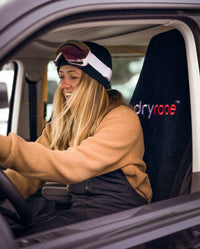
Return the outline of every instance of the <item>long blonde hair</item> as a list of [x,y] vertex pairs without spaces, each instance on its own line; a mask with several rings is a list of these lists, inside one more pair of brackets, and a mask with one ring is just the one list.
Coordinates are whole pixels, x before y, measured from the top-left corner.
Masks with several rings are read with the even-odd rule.
[[69,102],[66,105],[66,100],[63,93],[59,87],[55,94],[53,106],[52,124],[51,137],[51,143],[50,148],[56,150],[64,150],[71,146],[75,146],[79,145],[85,139],[94,134],[96,129],[107,112],[109,105],[109,99],[107,91],[103,85],[98,83],[95,79],[91,78],[90,76],[83,72],[81,80],[78,86],[74,90]]

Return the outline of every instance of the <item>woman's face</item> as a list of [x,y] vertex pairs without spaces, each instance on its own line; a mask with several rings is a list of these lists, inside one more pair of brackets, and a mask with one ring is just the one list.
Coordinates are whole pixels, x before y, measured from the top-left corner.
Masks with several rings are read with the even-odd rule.
[[62,90],[67,102],[68,102],[70,98],[73,91],[80,82],[82,75],[82,70],[76,67],[69,65],[64,65],[62,66],[61,66],[58,73],[59,75],[60,80],[59,85],[61,89]]

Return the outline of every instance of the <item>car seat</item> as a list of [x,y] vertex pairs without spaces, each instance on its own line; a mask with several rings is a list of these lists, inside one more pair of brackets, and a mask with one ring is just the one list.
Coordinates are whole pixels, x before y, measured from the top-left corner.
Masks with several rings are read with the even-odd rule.
[[151,39],[146,54],[141,72],[137,85],[130,102],[136,112],[139,116],[142,126],[144,134],[145,151],[144,160],[147,165],[147,169],[152,187],[153,193],[153,202],[188,193],[190,191],[192,156],[191,127],[190,101],[189,88],[188,73],[184,39],[178,30],[171,30],[157,35]]

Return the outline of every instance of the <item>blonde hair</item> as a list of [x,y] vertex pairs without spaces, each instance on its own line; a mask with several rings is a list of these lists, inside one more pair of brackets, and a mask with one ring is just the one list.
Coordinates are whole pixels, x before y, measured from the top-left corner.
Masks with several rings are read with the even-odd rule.
[[79,145],[82,141],[90,136],[94,135],[96,129],[107,112],[109,105],[109,99],[107,91],[103,85],[98,83],[95,79],[91,78],[90,76],[83,72],[79,85],[75,88],[71,97],[69,103],[66,104],[66,100],[62,91],[59,87],[55,94],[53,106],[52,125],[51,136],[52,138],[50,148],[56,150],[64,150],[71,146],[75,146]]

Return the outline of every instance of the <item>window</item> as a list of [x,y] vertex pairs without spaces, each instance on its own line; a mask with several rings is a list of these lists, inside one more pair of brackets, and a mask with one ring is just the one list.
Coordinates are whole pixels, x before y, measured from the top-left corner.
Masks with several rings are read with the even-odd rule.
[[50,61],[48,64],[48,68],[47,73],[48,81],[47,98],[46,115],[45,119],[46,119],[47,123],[50,120],[52,112],[53,98],[55,92],[58,85],[59,79],[56,68],[53,61]]
[[9,63],[5,65],[4,65],[1,71],[0,72],[0,134],[3,135],[7,135],[8,129],[10,104],[13,86],[14,80],[14,65],[13,63]]
[[143,57],[135,58],[131,58],[127,57],[121,58],[122,57],[116,58],[114,56],[113,61],[113,74],[111,82],[112,89],[115,89],[121,92],[127,104],[129,104],[130,100],[132,96],[138,80],[139,76],[143,63],[144,58]]

